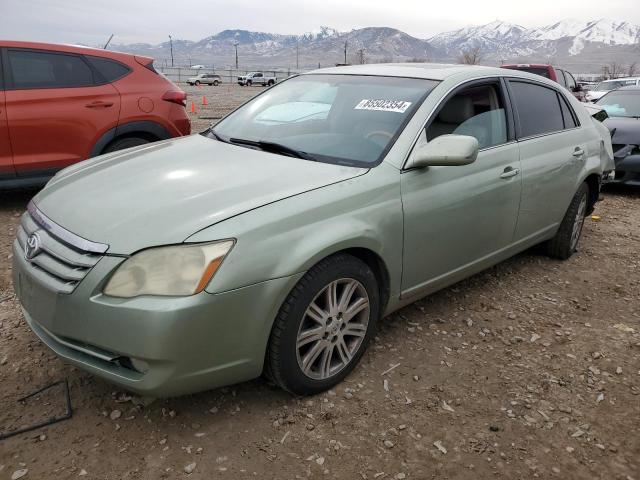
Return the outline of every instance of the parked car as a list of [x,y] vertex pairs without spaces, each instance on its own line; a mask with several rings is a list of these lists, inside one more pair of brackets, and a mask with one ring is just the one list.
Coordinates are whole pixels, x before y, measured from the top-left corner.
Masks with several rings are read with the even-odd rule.
[[201,64],[197,65],[193,65],[189,68],[196,69],[203,69],[208,68],[204,65],[200,65]]
[[590,102],[594,102],[601,98],[606,94],[611,91],[622,87],[640,85],[640,77],[629,77],[620,79],[606,80],[601,82],[596,86],[586,92],[586,100]]
[[277,78],[274,76],[268,76],[260,72],[251,72],[246,75],[238,77],[238,84],[241,86],[250,86],[254,84],[258,85],[267,86],[272,86],[277,82]]
[[575,79],[571,73],[558,67],[555,67],[548,64],[507,64],[502,66],[502,68],[524,71],[545,77],[554,81],[566,88],[580,101],[585,101],[585,93],[581,85],[577,83]]
[[614,182],[640,186],[640,86],[625,86],[607,93],[595,102],[595,106],[603,108],[607,113],[609,118],[603,122],[611,130],[615,165],[615,173]]
[[69,165],[94,156],[155,141],[190,134],[190,123],[185,110],[186,94],[175,85],[156,72],[151,58],[83,47],[0,40],[0,188],[43,184],[57,171]]
[[[126,389],[153,396],[177,395],[247,380],[266,372],[280,387],[297,394],[311,394],[335,386],[356,366],[382,317],[422,297],[476,273],[540,242],[551,256],[565,260],[576,251],[585,217],[598,199],[602,172],[611,168],[610,137],[573,96],[548,79],[496,68],[426,64],[398,65],[389,64],[330,68],[292,77],[252,99],[203,134],[97,158],[60,172],[29,204],[13,246],[13,283],[31,329],[59,356]],[[305,106],[329,102],[329,110]],[[299,116],[296,105],[312,114]],[[274,110],[278,122],[267,119]]]
[[192,85],[198,85],[203,84],[217,86],[222,82],[221,76],[217,74],[209,74],[203,73],[193,77],[187,78],[187,84]]

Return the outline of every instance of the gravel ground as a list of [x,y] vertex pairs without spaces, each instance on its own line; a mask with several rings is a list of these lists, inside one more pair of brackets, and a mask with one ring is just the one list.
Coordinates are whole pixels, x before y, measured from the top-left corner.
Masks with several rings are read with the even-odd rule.
[[[213,391],[148,404],[58,360],[28,329],[13,296],[10,278],[10,247],[20,215],[34,191],[0,193],[0,429],[14,428],[53,416],[63,408],[59,391],[39,397],[22,406],[15,399],[53,381],[68,378],[74,410],[73,419],[0,442],[0,478],[61,479],[81,477],[101,479],[232,479],[255,478],[419,479],[538,478],[640,479],[640,199],[640,190],[617,188],[606,191],[595,212],[601,219],[587,221],[579,252],[567,262],[552,261],[533,249],[385,318],[361,365],[335,390],[309,398],[295,398],[260,380]],[[198,98],[194,132],[221,114],[262,89],[223,86],[189,90],[207,95],[209,106],[203,109]]]

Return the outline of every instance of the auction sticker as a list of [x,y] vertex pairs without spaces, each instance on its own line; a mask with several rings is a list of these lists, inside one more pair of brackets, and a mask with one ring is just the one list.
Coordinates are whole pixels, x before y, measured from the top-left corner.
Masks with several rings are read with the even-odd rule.
[[375,99],[362,99],[353,109],[360,110],[384,111],[389,112],[404,113],[410,106],[412,102],[395,100]]

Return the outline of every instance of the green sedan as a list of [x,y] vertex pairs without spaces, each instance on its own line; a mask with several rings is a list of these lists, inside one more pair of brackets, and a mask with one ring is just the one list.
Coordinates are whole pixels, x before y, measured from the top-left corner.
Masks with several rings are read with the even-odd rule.
[[59,172],[28,206],[13,246],[13,283],[31,329],[55,352],[70,363],[129,390],[150,396],[173,396],[248,380],[265,373],[279,386],[296,394],[314,394],[336,385],[357,366],[381,318],[411,302],[476,273],[540,242],[554,258],[566,259],[576,251],[584,220],[598,199],[601,176],[613,166],[609,134],[566,90],[541,77],[510,70],[454,65],[391,64],[324,69],[291,78],[255,97],[202,134],[142,146],[98,157]]

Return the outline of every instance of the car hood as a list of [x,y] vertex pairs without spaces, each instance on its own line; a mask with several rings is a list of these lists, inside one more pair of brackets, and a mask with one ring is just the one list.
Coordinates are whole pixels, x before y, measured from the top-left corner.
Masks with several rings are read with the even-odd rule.
[[77,164],[60,172],[34,199],[35,206],[52,221],[85,239],[109,245],[108,253],[127,254],[152,246],[180,243],[199,230],[258,207],[366,173],[367,169],[327,164],[278,155],[224,143],[198,135],[194,135],[117,152]]
[[612,138],[612,143],[615,145],[627,145],[631,144],[636,145],[640,144],[640,119],[635,118],[615,117],[611,117],[606,119],[603,123],[608,127],[611,132],[615,131]]

